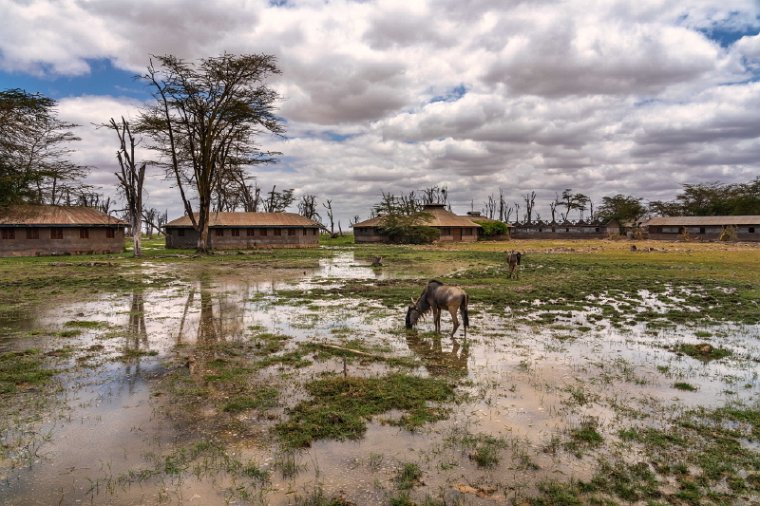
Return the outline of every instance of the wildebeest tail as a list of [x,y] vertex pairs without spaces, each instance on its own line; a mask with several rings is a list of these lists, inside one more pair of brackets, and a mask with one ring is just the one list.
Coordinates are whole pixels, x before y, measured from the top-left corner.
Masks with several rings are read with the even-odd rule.
[[469,327],[468,303],[469,299],[469,295],[465,294],[462,303],[460,307],[460,311],[462,316],[463,324],[465,328]]

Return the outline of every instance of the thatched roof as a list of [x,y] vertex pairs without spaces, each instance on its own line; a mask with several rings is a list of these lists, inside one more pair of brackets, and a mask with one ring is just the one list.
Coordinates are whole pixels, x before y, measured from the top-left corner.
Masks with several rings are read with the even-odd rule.
[[0,211],[0,226],[11,227],[68,226],[127,226],[126,222],[106,214],[92,207],[39,205],[18,205]]
[[[481,228],[481,226],[473,221],[470,217],[459,216],[450,211],[446,210],[444,204],[433,204],[425,206],[423,211],[431,216],[423,225],[438,228],[445,227],[454,228],[458,227],[465,228]],[[353,228],[372,228],[381,226],[382,216],[378,216],[353,225]]]
[[[220,227],[302,227],[319,228],[320,224],[314,221],[294,213],[233,212],[212,212],[210,215],[209,228]],[[179,227],[181,228],[192,227],[192,222],[189,216],[184,216],[171,221],[165,227]],[[198,218],[197,212],[194,218]]]
[[744,225],[760,226],[760,215],[740,215],[738,216],[691,216],[669,217],[655,217],[641,224],[645,227],[652,226],[725,226],[731,225],[736,226]]

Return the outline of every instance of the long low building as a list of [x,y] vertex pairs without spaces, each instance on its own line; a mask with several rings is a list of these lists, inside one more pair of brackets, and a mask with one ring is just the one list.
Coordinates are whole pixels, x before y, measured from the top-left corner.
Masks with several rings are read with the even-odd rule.
[[[320,224],[314,221],[294,213],[225,212],[211,212],[209,222],[209,246],[213,249],[297,248],[318,247]],[[166,248],[196,248],[200,234],[194,229],[189,215],[174,220],[165,225]]]
[[760,241],[760,215],[742,215],[738,216],[691,216],[669,217],[654,217],[641,225],[650,239],[673,240],[685,238],[707,240],[733,239],[741,241]]
[[[445,204],[429,204],[424,206],[423,212],[430,216],[424,225],[439,230],[440,234],[439,242],[473,242],[478,240],[478,230],[482,227],[469,218],[457,215],[445,209]],[[389,239],[382,233],[382,216],[378,216],[353,225],[355,243],[380,243],[385,242]]]
[[0,210],[0,256],[20,256],[113,253],[124,252],[124,230],[127,223],[90,207],[35,205],[22,205]]

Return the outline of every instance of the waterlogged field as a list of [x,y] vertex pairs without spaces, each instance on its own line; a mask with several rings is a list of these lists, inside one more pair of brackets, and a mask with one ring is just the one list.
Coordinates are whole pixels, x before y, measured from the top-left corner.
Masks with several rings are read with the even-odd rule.
[[[202,257],[147,247],[148,257],[138,261],[127,256],[0,259],[0,504],[291,504],[295,505],[612,504],[760,504],[760,247],[749,245],[638,242],[634,252],[626,241],[514,241],[507,243],[421,247],[327,245],[318,250],[249,252]],[[450,339],[450,317],[444,313],[441,336],[434,334],[429,316],[412,332],[403,327],[406,306],[431,277],[463,286],[470,295],[470,329]],[[503,251],[509,248],[525,252],[519,279],[507,280]],[[384,267],[370,268],[374,256],[384,256]]]

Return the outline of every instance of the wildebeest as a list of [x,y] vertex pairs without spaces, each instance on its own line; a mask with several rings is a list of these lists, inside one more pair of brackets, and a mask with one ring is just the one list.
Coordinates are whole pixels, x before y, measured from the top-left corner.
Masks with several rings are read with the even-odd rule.
[[521,262],[521,258],[522,254],[513,250],[507,253],[508,275],[509,279],[515,278],[515,279],[519,278],[519,267]]
[[412,329],[420,318],[432,309],[435,328],[435,331],[440,333],[440,317],[442,309],[446,309],[450,312],[453,323],[452,338],[460,325],[457,316],[457,311],[461,312],[465,338],[467,328],[469,324],[469,318],[467,306],[469,297],[463,289],[457,286],[445,284],[436,280],[431,280],[416,301],[412,298],[412,303],[408,308],[406,316],[406,329]]

